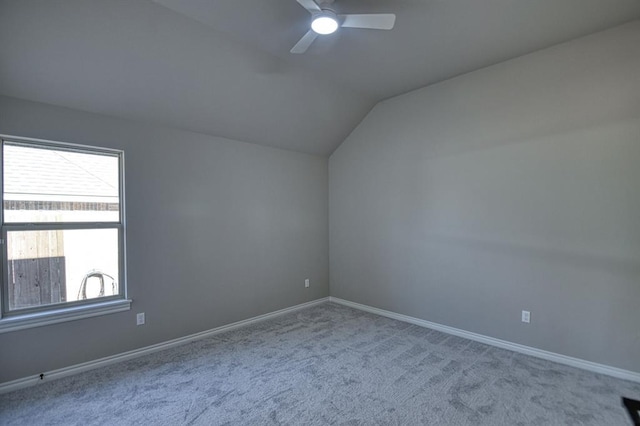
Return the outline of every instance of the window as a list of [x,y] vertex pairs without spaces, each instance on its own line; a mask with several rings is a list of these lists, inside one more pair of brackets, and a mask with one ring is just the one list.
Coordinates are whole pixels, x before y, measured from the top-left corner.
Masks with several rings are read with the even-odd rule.
[[58,143],[10,138],[2,138],[2,277],[0,331],[5,331],[113,312],[128,309],[130,302],[126,298],[124,261],[123,152],[114,150]]

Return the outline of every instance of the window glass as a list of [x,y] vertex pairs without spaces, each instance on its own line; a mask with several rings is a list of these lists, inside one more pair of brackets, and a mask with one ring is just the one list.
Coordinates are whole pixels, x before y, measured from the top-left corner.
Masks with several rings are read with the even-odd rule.
[[118,234],[118,229],[93,229],[71,230],[14,231],[7,232],[8,286],[9,309],[12,310],[119,295]]
[[5,143],[3,155],[4,169],[4,223],[29,222],[119,222],[119,156],[69,151],[11,144]]

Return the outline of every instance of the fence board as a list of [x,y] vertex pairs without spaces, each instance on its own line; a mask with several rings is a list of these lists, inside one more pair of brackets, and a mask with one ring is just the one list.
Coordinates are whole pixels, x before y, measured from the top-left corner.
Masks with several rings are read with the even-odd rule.
[[65,256],[9,260],[9,308],[16,309],[52,304],[66,301],[65,262]]

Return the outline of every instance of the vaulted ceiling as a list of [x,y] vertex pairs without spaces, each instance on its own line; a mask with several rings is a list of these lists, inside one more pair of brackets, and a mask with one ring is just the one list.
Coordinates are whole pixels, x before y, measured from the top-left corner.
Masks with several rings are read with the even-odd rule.
[[340,13],[396,13],[396,27],[390,31],[340,29],[337,33],[318,39],[304,55],[292,55],[288,51],[308,29],[310,15],[294,0],[0,0],[0,94],[210,134],[216,136],[328,156],[345,138],[377,101],[543,48],[640,18],[640,0],[338,0],[331,6]]

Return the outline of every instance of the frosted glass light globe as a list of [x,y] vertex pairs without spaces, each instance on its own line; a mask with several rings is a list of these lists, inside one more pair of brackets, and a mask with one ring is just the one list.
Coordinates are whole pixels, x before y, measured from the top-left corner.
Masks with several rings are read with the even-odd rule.
[[332,16],[328,14],[323,13],[316,16],[311,23],[311,27],[313,30],[315,32],[322,35],[330,34],[334,32],[338,29],[338,23],[336,19]]

